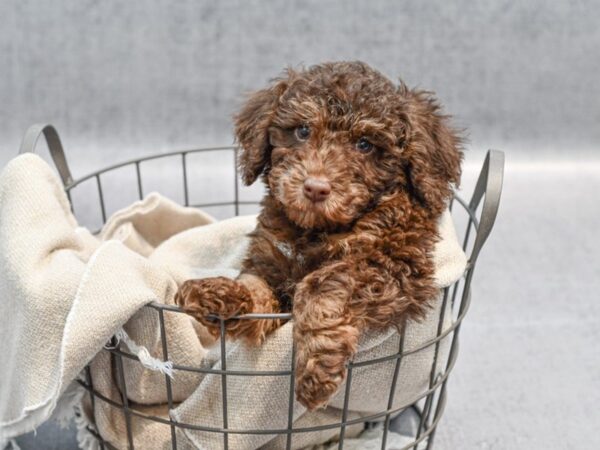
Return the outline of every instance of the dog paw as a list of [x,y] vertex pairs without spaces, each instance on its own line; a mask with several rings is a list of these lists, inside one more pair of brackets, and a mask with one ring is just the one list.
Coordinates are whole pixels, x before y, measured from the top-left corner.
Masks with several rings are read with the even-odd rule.
[[335,355],[322,355],[310,357],[306,362],[306,364],[297,366],[295,388],[296,396],[297,400],[311,411],[316,409],[325,407],[332,396],[336,393],[343,381],[346,374],[345,359]]
[[[242,285],[234,280],[222,277],[188,280],[181,285],[175,297],[176,303],[186,312],[208,328],[212,335],[218,335],[220,331],[220,320],[208,316],[212,315],[226,320],[234,316],[250,312],[251,304],[251,296],[247,289]],[[226,321],[226,327],[234,327],[237,320]]]

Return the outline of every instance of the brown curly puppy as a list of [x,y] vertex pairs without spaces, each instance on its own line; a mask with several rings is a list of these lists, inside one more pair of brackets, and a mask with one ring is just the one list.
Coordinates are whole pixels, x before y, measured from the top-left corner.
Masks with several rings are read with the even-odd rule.
[[[218,325],[205,317],[211,312],[223,317],[252,312],[272,313],[292,311],[296,346],[296,396],[310,410],[324,405],[344,380],[348,360],[355,354],[359,337],[364,330],[398,326],[407,319],[418,319],[424,316],[430,300],[438,294],[433,282],[432,250],[437,239],[436,225],[460,179],[461,139],[440,113],[438,104],[428,92],[408,89],[402,82],[398,86],[362,62],[325,63],[302,71],[289,70],[269,87],[252,95],[236,118],[236,135],[242,149],[239,163],[245,184],[251,184],[261,175],[268,188],[239,279],[217,278],[187,281],[176,298],[185,310],[218,334]],[[257,344],[281,324],[280,320],[227,320],[227,334]]]

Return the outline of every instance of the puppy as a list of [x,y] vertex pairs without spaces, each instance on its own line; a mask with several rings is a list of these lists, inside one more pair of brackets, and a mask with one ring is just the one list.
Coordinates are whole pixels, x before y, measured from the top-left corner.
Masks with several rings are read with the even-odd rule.
[[[241,148],[239,165],[244,183],[250,185],[260,176],[268,187],[240,276],[235,280],[220,277],[184,282],[176,299],[184,310],[219,335],[219,323],[206,318],[210,313],[225,318],[240,314],[292,312],[296,347],[296,398],[310,410],[324,406],[344,380],[347,362],[354,356],[362,332],[401,325],[408,319],[422,319],[436,293],[432,252],[438,238],[436,226],[459,181],[462,151],[460,135],[449,126],[435,99],[428,92],[408,89],[401,81],[398,86],[363,62],[324,63],[302,71],[288,70],[268,87],[251,95],[235,119],[235,134]],[[283,322],[276,320],[232,320],[225,321],[227,334],[257,346]]]

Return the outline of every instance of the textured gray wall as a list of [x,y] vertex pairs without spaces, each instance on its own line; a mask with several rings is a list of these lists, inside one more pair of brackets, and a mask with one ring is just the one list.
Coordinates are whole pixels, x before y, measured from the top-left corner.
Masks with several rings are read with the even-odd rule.
[[600,67],[600,2],[587,0],[555,1],[392,1],[226,1],[214,2],[191,0],[130,2],[122,1],[54,1],[4,0],[0,5],[0,166],[15,153],[23,131],[33,121],[55,122],[64,137],[73,167],[83,169],[155,150],[231,142],[230,117],[245,91],[258,88],[287,65],[310,64],[325,60],[363,59],[392,77],[402,76],[409,84],[434,89],[461,126],[469,128],[474,149],[499,146],[512,152],[511,158],[532,158],[528,151],[561,157],[594,157],[600,149],[600,83],[596,82]]

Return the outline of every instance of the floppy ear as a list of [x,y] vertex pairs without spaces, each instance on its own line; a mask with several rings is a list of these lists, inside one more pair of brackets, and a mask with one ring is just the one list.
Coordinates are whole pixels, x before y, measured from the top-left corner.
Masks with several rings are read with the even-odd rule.
[[405,151],[405,157],[408,161],[407,174],[415,195],[428,208],[435,214],[441,213],[447,206],[449,201],[453,194],[453,186],[459,186],[461,173],[462,149],[462,138],[459,132],[448,125],[448,116],[441,114],[439,105],[431,93],[424,91],[411,91],[401,88],[404,98],[409,110],[408,115],[410,126],[410,134]]
[[247,185],[252,184],[263,172],[269,163],[270,156],[270,149],[268,129],[273,119],[279,99],[287,87],[287,83],[280,79],[273,86],[256,92],[251,95],[234,118],[236,140],[241,148],[238,164],[240,168],[243,182]]

